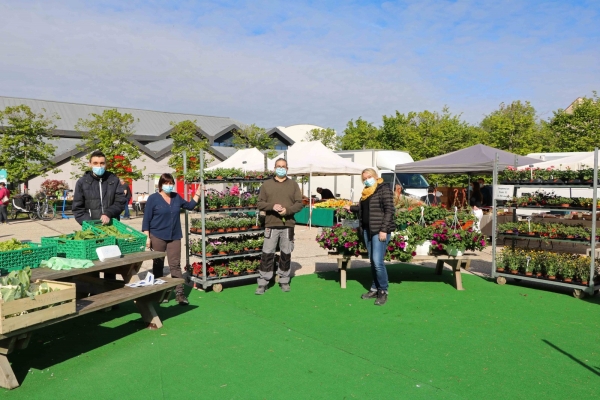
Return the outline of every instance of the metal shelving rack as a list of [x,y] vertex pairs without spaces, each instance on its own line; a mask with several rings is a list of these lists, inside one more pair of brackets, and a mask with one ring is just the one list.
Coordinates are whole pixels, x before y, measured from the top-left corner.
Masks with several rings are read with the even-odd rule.
[[[547,188],[551,189],[562,188],[593,188],[593,196],[591,237],[590,242],[544,238],[542,239],[554,242],[568,242],[574,244],[589,244],[591,249],[590,254],[591,261],[590,266],[590,277],[587,286],[575,283],[569,283],[506,273],[496,272],[496,252],[497,238],[500,237],[512,239],[512,245],[514,248],[516,240],[525,239],[540,240],[543,238],[538,238],[525,236],[521,237],[510,237],[497,232],[497,207],[496,190],[493,191],[493,203],[495,207],[492,222],[492,276],[498,284],[505,284],[508,277],[518,280],[530,281],[555,286],[561,286],[573,289],[573,296],[577,298],[582,298],[587,294],[593,296],[600,288],[600,284],[594,284],[594,280],[596,253],[596,226],[597,204],[598,174],[598,148],[595,148],[594,155],[594,168],[593,183],[590,185],[575,184],[553,185],[535,184],[529,185],[514,185],[513,196],[516,197],[518,188],[531,186],[537,188]],[[513,222],[517,222],[517,208],[530,209],[557,210],[562,212],[571,208],[563,208],[521,207],[515,206],[513,213]],[[496,156],[493,173],[493,184],[496,188],[498,184],[498,156]],[[515,169],[518,164],[516,157],[515,162]],[[561,220],[554,220],[557,222]]]
[[[258,218],[258,209],[255,207],[248,207],[214,211],[206,209],[205,192],[203,189],[200,201],[201,233],[197,233],[202,239],[202,256],[192,254],[189,247],[190,234],[189,225],[189,213],[186,209],[185,218],[186,265],[190,265],[190,257],[196,257],[201,258],[202,266],[202,273],[200,277],[195,276],[189,271],[190,275],[189,279],[193,282],[201,285],[204,290],[211,288],[216,292],[221,292],[223,289],[222,283],[256,278],[260,275],[256,273],[234,276],[220,277],[209,277],[207,273],[207,264],[211,261],[221,261],[260,255],[261,251],[248,251],[237,254],[221,255],[206,258],[206,247],[207,239],[211,237],[234,237],[246,235],[251,235],[264,233],[264,229],[245,231],[206,234],[205,224],[207,215],[228,214],[252,211],[256,212]],[[261,183],[265,180],[259,179],[231,179],[227,180],[212,181],[207,183],[238,183],[242,184],[255,183]],[[200,166],[200,177],[199,182],[204,188],[205,181],[203,168]],[[205,154],[201,151],[199,157],[199,165],[203,167]],[[187,171],[187,158],[184,154],[184,175]]]

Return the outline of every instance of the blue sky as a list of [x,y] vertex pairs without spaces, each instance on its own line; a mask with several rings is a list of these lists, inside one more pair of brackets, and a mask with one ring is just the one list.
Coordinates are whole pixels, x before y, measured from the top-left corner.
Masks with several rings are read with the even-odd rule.
[[383,114],[425,110],[441,110],[444,105],[474,124],[504,101],[529,100],[543,119],[549,118],[554,110],[568,106],[575,98],[600,90],[600,2],[588,1],[300,1],[51,1],[5,0],[0,5],[0,95],[4,95],[224,116],[267,127],[300,123],[310,123],[342,130],[348,121],[360,116],[379,125]]

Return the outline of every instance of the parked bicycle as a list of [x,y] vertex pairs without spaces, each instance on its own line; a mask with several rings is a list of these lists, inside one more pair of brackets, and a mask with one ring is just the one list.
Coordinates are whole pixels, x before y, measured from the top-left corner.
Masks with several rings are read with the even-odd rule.
[[36,199],[27,194],[17,195],[12,198],[12,206],[10,212],[11,219],[15,220],[20,213],[26,213],[31,220],[39,219],[45,221],[49,221],[55,218],[55,211],[53,205],[48,201],[56,198],[56,196],[49,196],[44,193],[41,193],[36,196]]

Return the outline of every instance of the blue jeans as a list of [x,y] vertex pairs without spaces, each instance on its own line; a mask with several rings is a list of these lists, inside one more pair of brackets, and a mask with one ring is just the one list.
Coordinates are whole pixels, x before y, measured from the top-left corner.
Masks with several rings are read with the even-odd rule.
[[130,218],[129,204],[129,200],[127,200],[127,204],[125,205],[124,214],[124,218]]
[[387,291],[389,283],[388,278],[387,270],[384,263],[384,259],[388,244],[391,238],[391,234],[388,233],[384,242],[379,241],[379,233],[371,234],[367,230],[363,230],[364,238],[370,260],[373,279],[371,289],[372,291],[379,290]]

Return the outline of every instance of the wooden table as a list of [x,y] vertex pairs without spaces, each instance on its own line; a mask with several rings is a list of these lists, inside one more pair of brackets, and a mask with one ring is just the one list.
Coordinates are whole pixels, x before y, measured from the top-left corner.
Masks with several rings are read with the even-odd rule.
[[[95,266],[85,269],[77,269],[58,271],[46,268],[39,268],[32,270],[32,282],[41,279],[72,282],[76,284],[77,299],[75,313],[32,325],[21,329],[0,335],[0,387],[11,389],[18,387],[18,383],[6,356],[15,349],[21,349],[26,348],[34,331],[43,327],[107,308],[128,301],[134,300],[143,320],[148,324],[148,329],[158,329],[162,327],[162,323],[155,310],[153,302],[159,302],[168,297],[176,286],[185,282],[181,278],[160,278],[166,281],[166,284],[137,288],[130,288],[123,285],[132,281],[134,276],[138,273],[144,261],[167,256],[165,252],[142,252],[126,255],[118,259],[112,259],[104,262],[94,261]],[[97,277],[97,272],[106,272],[122,275],[123,281],[107,280]]]
[[[451,266],[455,280],[455,288],[458,290],[463,290],[461,272],[461,267],[468,271],[470,268],[470,263],[473,256],[460,256],[454,257],[446,255],[442,255],[438,256],[414,256],[410,263],[417,262],[436,262],[435,274],[441,275],[445,263]],[[329,257],[337,259],[338,265],[338,269],[340,276],[340,287],[345,290],[346,287],[346,271],[351,265],[352,258],[361,259],[357,257],[335,254],[329,254]]]

